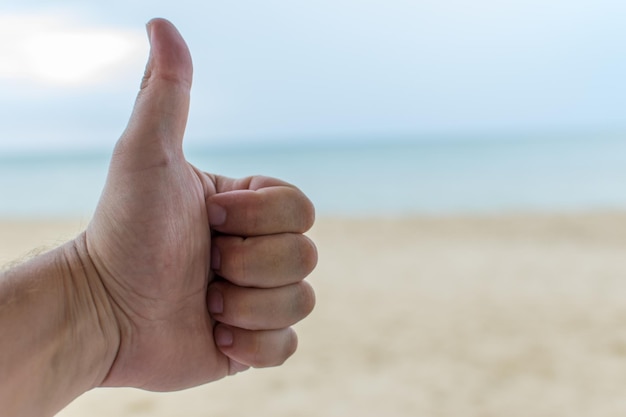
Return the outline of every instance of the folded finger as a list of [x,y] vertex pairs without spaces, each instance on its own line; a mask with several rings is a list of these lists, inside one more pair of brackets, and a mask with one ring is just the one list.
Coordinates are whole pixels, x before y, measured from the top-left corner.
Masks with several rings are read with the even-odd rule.
[[314,268],[317,262],[317,251],[313,242],[304,235],[289,233],[246,238],[225,235],[215,237],[212,242],[212,269],[220,276],[237,285],[247,287],[267,288],[278,287],[295,283],[305,278]]
[[222,323],[248,330],[272,330],[286,328],[305,318],[313,309],[315,302],[315,296],[312,287],[304,281],[282,287],[265,289],[241,287],[225,281],[216,281],[209,286],[207,297],[208,309],[214,319]]
[[291,328],[261,331],[252,331],[226,325],[220,323],[216,325],[214,332],[215,341],[219,348],[231,361],[231,373],[242,370],[247,366],[259,368],[277,366],[285,362],[295,351],[297,347],[297,335]]
[[281,233],[302,233],[310,229],[314,221],[315,211],[311,202],[302,191],[292,185],[274,185],[268,187],[256,189],[244,189],[220,192],[211,196],[207,199],[207,207],[211,228],[222,233],[241,236],[256,236]]

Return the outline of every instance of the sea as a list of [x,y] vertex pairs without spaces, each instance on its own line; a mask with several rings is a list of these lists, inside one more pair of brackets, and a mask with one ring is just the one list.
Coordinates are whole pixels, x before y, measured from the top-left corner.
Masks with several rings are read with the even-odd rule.
[[[315,204],[318,216],[350,216],[355,217],[425,215],[492,214],[515,212],[566,212],[626,210],[626,134],[603,134],[507,136],[499,135],[469,137],[393,138],[312,141],[245,145],[198,146],[185,149],[187,159],[202,170],[235,177],[262,174],[280,178],[299,186]],[[87,218],[93,213],[106,177],[111,151],[0,153],[0,217],[42,218],[77,217]]]

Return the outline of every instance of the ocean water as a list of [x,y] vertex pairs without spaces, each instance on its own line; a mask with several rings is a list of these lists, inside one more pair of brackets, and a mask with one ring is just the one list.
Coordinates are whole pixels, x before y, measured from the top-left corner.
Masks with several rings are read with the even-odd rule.
[[[236,177],[257,174],[275,176],[296,184],[313,200],[319,215],[370,216],[375,215],[489,213],[532,211],[626,210],[626,135],[588,135],[571,138],[563,137],[443,139],[412,141],[369,141],[292,145],[240,146],[186,150],[187,159],[203,170]],[[90,153],[22,154],[0,155],[0,216],[42,217],[91,216],[105,180],[109,156],[108,152]]]

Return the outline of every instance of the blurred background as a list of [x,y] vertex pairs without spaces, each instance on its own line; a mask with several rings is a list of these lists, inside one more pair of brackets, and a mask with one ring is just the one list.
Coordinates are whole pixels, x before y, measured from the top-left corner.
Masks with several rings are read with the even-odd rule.
[[536,1],[367,1],[267,2],[121,1],[5,1],[0,7],[0,187],[5,197],[0,202],[0,214],[57,215],[90,214],[105,176],[108,155],[128,118],[149,51],[143,25],[154,16],[167,17],[177,25],[189,44],[195,61],[195,81],[185,149],[190,160],[206,170],[237,176],[262,172],[296,182],[314,198],[321,212],[351,214],[605,208],[625,207],[626,195],[621,192],[626,166],[623,161],[626,126],[626,29],[621,21],[626,5],[616,0]]
[[282,178],[300,186],[316,204],[319,220],[311,234],[320,248],[320,265],[312,277],[319,299],[317,311],[301,325],[301,349],[284,368],[258,372],[182,393],[153,395],[139,391],[93,391],[68,408],[62,415],[168,416],[173,415],[387,416],[617,416],[626,413],[626,332],[626,270],[622,254],[626,246],[626,3],[618,0],[398,0],[238,1],[150,1],[6,0],[0,4],[0,200],[0,260],[7,261],[38,245],[54,243],[84,227],[93,211],[105,178],[110,152],[128,120],[149,50],[143,26],[152,17],[168,17],[186,38],[194,59],[194,85],[184,152],[202,170],[233,176],[264,174]]

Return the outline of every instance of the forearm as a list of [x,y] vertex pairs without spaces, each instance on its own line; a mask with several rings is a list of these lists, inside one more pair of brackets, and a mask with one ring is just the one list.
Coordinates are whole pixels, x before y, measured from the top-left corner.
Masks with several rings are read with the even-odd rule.
[[119,339],[105,291],[90,263],[82,236],[75,240],[12,269],[0,275],[0,390],[0,405],[3,415],[18,416],[48,416],[53,415],[82,393],[100,384],[114,359]]

